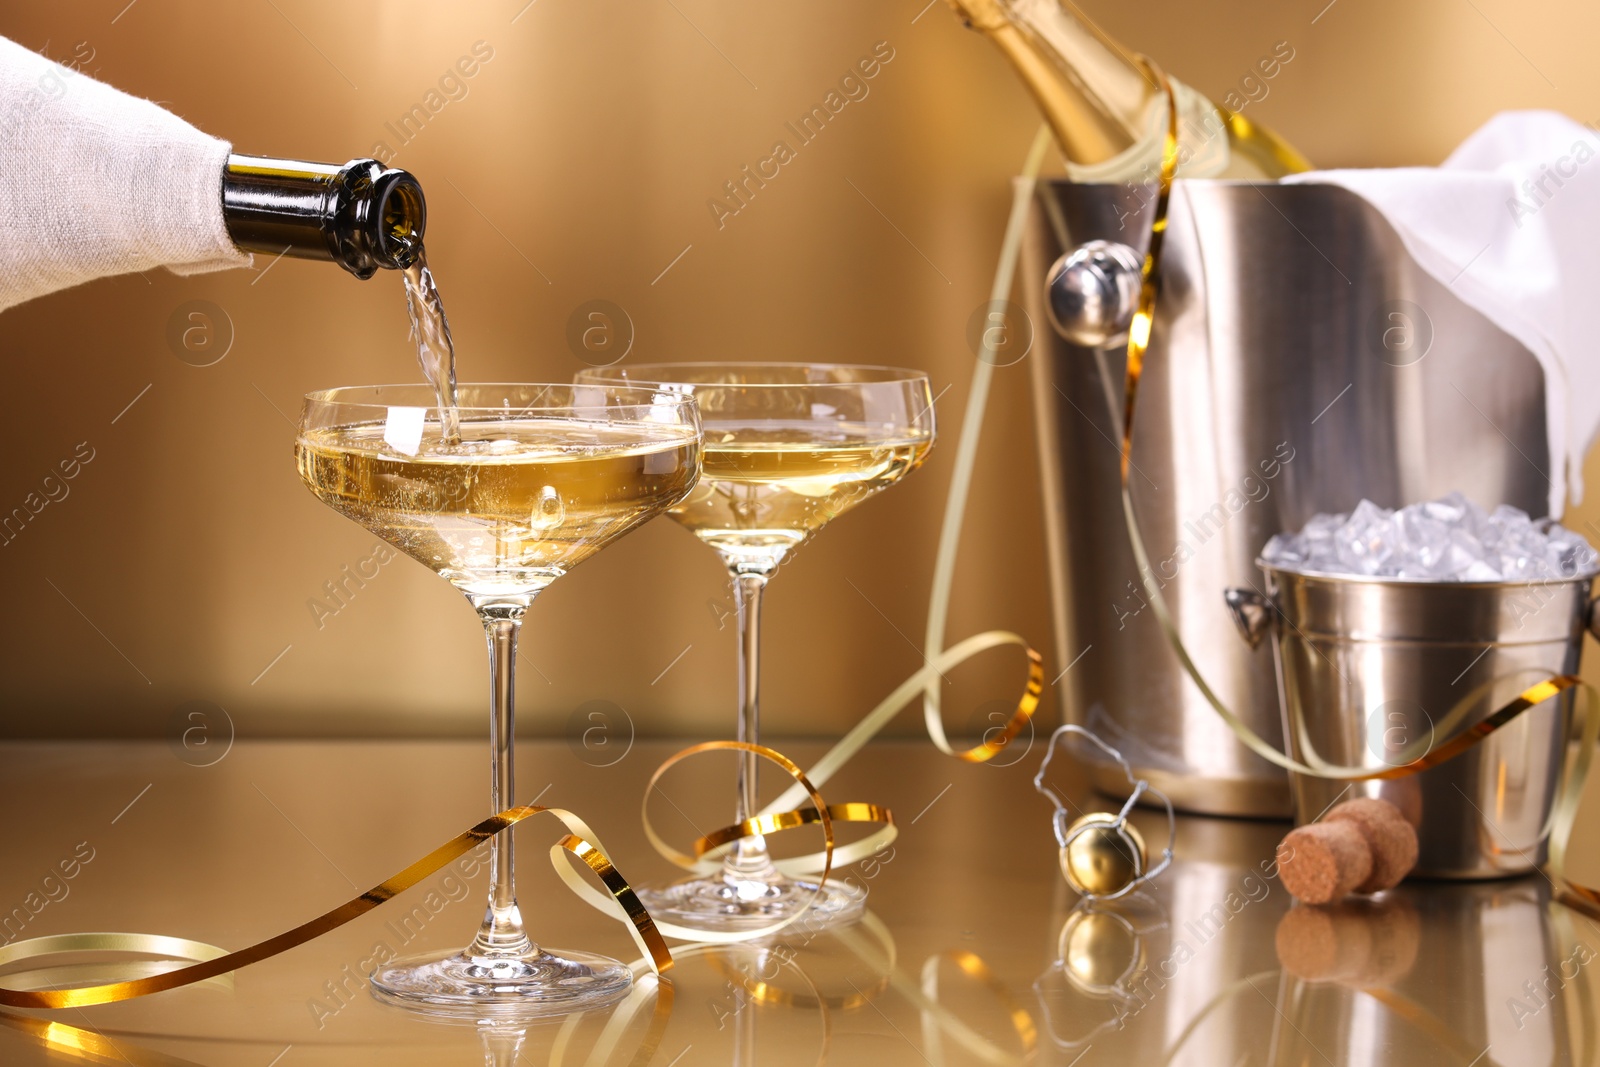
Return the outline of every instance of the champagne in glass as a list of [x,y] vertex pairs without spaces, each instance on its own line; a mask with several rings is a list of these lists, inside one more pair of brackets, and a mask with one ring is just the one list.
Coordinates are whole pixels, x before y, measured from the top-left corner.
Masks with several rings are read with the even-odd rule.
[[[697,487],[668,513],[720,554],[731,575],[740,625],[738,739],[755,743],[759,733],[759,616],[763,589],[785,557],[834,518],[897,481],[921,463],[934,439],[934,417],[928,379],[919,372],[880,367],[787,363],[688,363],[607,367],[581,372],[578,381],[593,384],[643,384],[693,396],[699,403],[704,431],[703,474]],[[713,930],[746,929],[778,922],[809,903],[820,919],[836,921],[858,917],[866,894],[841,882],[831,882],[819,892],[816,883],[787,878],[775,868],[762,836],[741,839],[717,875],[640,893],[650,911],[685,926]],[[738,822],[758,814],[757,756],[741,752],[735,811]]]
[[[456,433],[441,424],[438,397],[428,386],[386,386],[334,389],[306,397],[296,449],[301,478],[321,500],[444,577],[465,594],[486,628],[491,668],[491,811],[513,807],[513,696],[517,639],[523,615],[541,590],[608,543],[681,500],[694,486],[699,470],[700,432],[693,398],[628,387],[549,385],[467,385],[457,388]],[[629,968],[601,956],[539,948],[526,935],[513,886],[512,839],[503,833],[491,841],[493,882],[484,921],[470,946],[459,952],[397,960],[382,965],[371,977],[376,991],[398,1001],[437,1010],[550,1012],[578,1010],[622,996],[632,980]]]

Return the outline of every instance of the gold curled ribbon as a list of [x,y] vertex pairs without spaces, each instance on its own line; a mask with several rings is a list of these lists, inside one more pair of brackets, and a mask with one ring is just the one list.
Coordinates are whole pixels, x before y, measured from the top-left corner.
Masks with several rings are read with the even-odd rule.
[[[22,990],[0,985],[0,1005],[23,1008],[65,1008],[117,1002],[189,985],[271,958],[333,930],[387,902],[502,831],[534,815],[548,811],[570,830],[550,851],[558,876],[588,904],[625,922],[637,945],[658,975],[672,966],[672,957],[659,931],[623,876],[608,859],[592,829],[573,812],[554,807],[518,806],[487,818],[363,894],[291,930],[236,951],[225,952],[213,946],[158,935],[90,933],[57,935],[17,942],[0,949],[0,966],[71,952],[128,952],[193,959],[197,962],[150,976],[126,981],[40,990]],[[560,857],[564,851],[582,860],[605,883],[608,895],[591,888]]]
[[[1168,122],[1149,248],[1142,265],[1140,298],[1127,343],[1120,463],[1121,498],[1125,520],[1140,579],[1165,638],[1184,669],[1208,703],[1244,745],[1263,758],[1285,770],[1317,777],[1354,781],[1403,778],[1441,764],[1476,745],[1525,712],[1576,686],[1582,688],[1587,698],[1582,711],[1583,735],[1576,764],[1566,780],[1549,819],[1550,867],[1576,897],[1600,908],[1600,892],[1571,882],[1563,874],[1570,834],[1600,728],[1600,707],[1595,690],[1573,675],[1556,675],[1542,678],[1485,718],[1460,730],[1436,748],[1428,738],[1397,755],[1396,765],[1377,770],[1294,759],[1264,740],[1225,704],[1211,688],[1188,653],[1151,566],[1133,504],[1129,474],[1136,403],[1145,354],[1150,342],[1160,278],[1159,271],[1171,191],[1178,163],[1178,119],[1175,98],[1164,72],[1146,57],[1138,59],[1167,94]],[[1471,709],[1476,690],[1454,706],[1444,722],[1451,730]],[[1103,348],[1094,353],[1112,413],[1116,412]],[[1235,114],[1229,116],[1230,125],[1254,134],[1270,147],[1266,133]],[[1279,143],[1280,150],[1293,153],[1286,145]],[[1411,757],[1419,746],[1425,750]]]
[[[817,788],[798,765],[778,751],[762,745],[739,741],[709,741],[690,746],[672,755],[657,767],[647,783],[641,803],[641,821],[647,839],[660,854],[683,869],[708,873],[719,868],[717,863],[685,854],[674,848],[657,832],[649,815],[649,800],[665,773],[685,759],[713,751],[732,751],[749,752],[776,764],[795,780],[796,786],[811,801],[814,814],[810,821],[820,825],[824,838],[821,868],[813,897],[786,918],[756,929],[741,931],[714,931],[663,922],[654,925],[663,936],[708,944],[732,944],[769,936],[793,924],[808,913],[813,902],[822,895],[825,884],[835,865],[836,850],[832,814]],[[761,831],[745,829],[759,822],[759,817],[718,832],[732,835],[720,847],[724,848],[740,838]],[[885,829],[894,830],[892,822]]]
[[[901,683],[805,772],[776,751],[752,745],[744,748],[779,763],[796,781],[752,819],[717,830],[696,840],[692,857],[672,847],[655,830],[645,809],[642,817],[647,838],[659,854],[683,870],[706,875],[720,870],[722,856],[739,839],[823,821],[819,812],[828,811],[828,822],[882,822],[881,828],[861,839],[844,845],[831,844],[825,851],[773,861],[778,870],[789,876],[808,876],[849,865],[876,854],[895,840],[899,832],[887,807],[861,802],[824,806],[817,791],[896,715],[930,684],[961,663],[981,653],[999,647],[1020,646],[1025,654],[1027,674],[1017,708],[1005,726],[969,750],[957,750],[949,745],[941,729],[932,739],[942,752],[970,762],[983,762],[999,752],[1030,722],[1042,694],[1044,678],[1042,658],[1022,637],[1005,631],[987,631],[968,638],[941,653]],[[780,928],[775,926],[733,937],[664,923],[659,926],[668,937],[724,943],[764,936]],[[683,758],[716,749],[738,749],[745,742],[707,742],[682,751],[657,768],[646,791],[645,802],[666,769]],[[810,797],[812,808],[796,807]]]
[[[751,836],[763,836],[820,822],[823,814],[813,807],[799,810],[763,815],[714,831],[699,838],[693,846],[698,859],[715,858],[725,853],[733,842]],[[847,802],[828,806],[825,810],[833,821],[893,823],[892,811],[868,802]]]
[[[927,664],[902,682],[805,773],[816,786],[824,785],[844,765],[898,712],[952,668],[980,653],[997,647],[1021,646],[1027,659],[1027,679],[1017,710],[1000,733],[998,740],[986,740],[970,750],[957,751],[948,744],[941,730],[933,739],[940,751],[969,762],[983,762],[1002,750],[1031,719],[1043,691],[1044,671],[1041,656],[1018,635],[1003,631],[987,631],[968,638],[931,658]],[[762,814],[791,810],[805,795],[797,783],[764,808]]]
[[[922,694],[926,731],[939,752],[972,763],[986,762],[1004,750],[1031,722],[1044,688],[1043,658],[1019,634],[997,630],[978,633],[945,650],[943,644],[961,523],[974,471],[977,444],[994,369],[994,331],[985,330],[982,337],[947,500],[931,591],[926,663],[874,707],[820,759],[804,772],[814,786],[824,785],[907,705]],[[1003,646],[1020,646],[1026,658],[1026,679],[1015,709],[1002,728],[987,731],[977,745],[960,751],[950,744],[940,716],[938,686],[947,672],[980,653]],[[804,816],[798,807],[809,791],[798,781],[752,819],[701,838],[692,857],[668,846],[646,821],[646,833],[659,854],[682,869],[706,875],[718,871],[720,857],[741,838],[806,824],[819,816]],[[1040,125],[1017,183],[989,307],[1002,305],[1010,292],[1032,192],[1052,138],[1048,125]],[[879,852],[894,841],[898,832],[887,809],[850,803],[833,808],[838,821],[876,821],[885,824],[870,836],[838,848],[830,857],[834,866],[846,866]],[[774,863],[785,875],[815,875],[830,855],[815,853]],[[700,932],[668,935],[700,940]]]
[[[924,655],[930,661],[951,666],[960,659],[946,662],[944,644],[962,527],[975,470],[978,446],[995,371],[997,341],[1003,330],[987,329],[980,332],[980,345],[975,362],[942,521],[931,586]],[[939,683],[943,681],[942,670],[919,672],[926,732],[940,752],[971,762],[984,762],[1000,752],[1030,721],[1043,687],[1042,661],[1021,636],[1003,631],[990,631],[958,644],[956,648],[971,648],[968,656],[1000,642],[1024,647],[1031,663],[1028,684],[1015,712],[997,738],[958,754],[948,742],[941,720]],[[1013,198],[987,307],[989,318],[1003,311],[1012,289],[1030,205],[1052,136],[1048,123],[1039,125],[1020,174],[1013,184]],[[869,721],[882,713],[885,721],[906,701],[898,699],[904,686],[868,715]],[[813,768],[814,778],[824,765]]]
[[1120,477],[1126,494],[1131,458],[1131,439],[1139,385],[1142,377],[1143,361],[1151,340],[1155,309],[1161,278],[1159,271],[1168,219],[1170,196],[1178,165],[1179,131],[1176,95],[1163,71],[1145,56],[1138,56],[1139,62],[1163,90],[1167,104],[1168,124],[1164,139],[1157,194],[1148,247],[1141,265],[1139,299],[1129,329],[1126,350],[1126,373]]

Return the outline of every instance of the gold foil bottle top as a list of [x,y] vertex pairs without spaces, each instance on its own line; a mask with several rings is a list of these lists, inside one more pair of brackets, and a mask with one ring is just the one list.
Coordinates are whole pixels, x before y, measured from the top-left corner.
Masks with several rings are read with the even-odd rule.
[[1089,813],[1072,823],[1066,834],[1066,844],[1060,850],[1061,867],[1069,884],[1082,895],[1103,897],[1117,894],[1145,872],[1147,849],[1142,837],[1131,823],[1121,822],[1116,815],[1108,813]]

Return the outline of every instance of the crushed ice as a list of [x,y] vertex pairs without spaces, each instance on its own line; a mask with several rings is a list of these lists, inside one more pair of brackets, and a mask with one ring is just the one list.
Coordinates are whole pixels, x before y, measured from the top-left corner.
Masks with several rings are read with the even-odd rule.
[[1502,504],[1489,514],[1457,492],[1440,499],[1389,511],[1364,499],[1351,514],[1317,514],[1301,532],[1275,535],[1261,552],[1264,562],[1292,571],[1419,580],[1476,582],[1559,580],[1593,572],[1600,557],[1583,537],[1547,519],[1534,521],[1522,510]]

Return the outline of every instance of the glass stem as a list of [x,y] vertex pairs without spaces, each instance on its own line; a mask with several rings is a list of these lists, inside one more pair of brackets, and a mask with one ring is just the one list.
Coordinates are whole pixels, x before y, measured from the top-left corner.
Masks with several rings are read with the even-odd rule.
[[499,1024],[490,1021],[480,1023],[480,1035],[483,1046],[486,1067],[516,1067],[518,1060],[522,1058],[523,1048],[526,1038],[526,1024],[519,1026],[514,1022]]
[[[474,604],[483,622],[487,638],[491,684],[491,813],[496,814],[514,805],[514,699],[517,640],[527,603],[496,601]],[[485,919],[467,952],[474,957],[524,956],[538,951],[525,932],[515,893],[512,837],[509,831],[496,835],[490,842],[493,879]]]
[[[762,595],[769,577],[766,572],[731,568],[740,635],[738,663],[739,713],[736,737],[740,741],[759,745],[760,612]],[[728,882],[771,881],[777,877],[762,835],[741,839],[725,861],[723,876]],[[752,752],[740,752],[736,820],[740,822],[753,817],[760,812],[758,785],[761,757]]]

